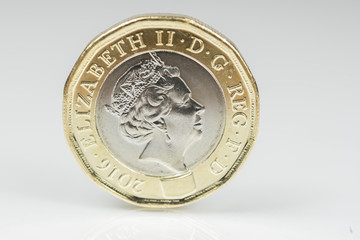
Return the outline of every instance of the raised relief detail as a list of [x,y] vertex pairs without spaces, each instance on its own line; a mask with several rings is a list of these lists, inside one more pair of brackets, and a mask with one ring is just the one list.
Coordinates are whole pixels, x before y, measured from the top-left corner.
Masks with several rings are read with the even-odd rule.
[[[118,168],[113,165],[109,159],[105,158],[100,161],[96,167],[98,169],[106,172],[106,179],[115,181],[116,185],[122,188],[122,189],[126,189],[127,188],[132,189],[133,192],[138,193],[142,192],[142,188],[145,183],[145,180],[143,180],[136,178],[130,174],[129,173],[121,172]],[[109,169],[111,169],[110,173]]]
[[120,121],[119,129],[129,142],[134,144],[147,143],[139,158],[140,161],[155,161],[165,166],[175,172],[183,172],[188,169],[184,162],[184,155],[191,145],[201,139],[202,133],[202,125],[201,116],[206,108],[192,98],[191,91],[181,77],[179,68],[175,66],[168,66],[157,56],[155,52],[150,52],[150,59],[144,60],[130,67],[118,80],[112,93],[111,104],[104,106],[107,110],[118,117]]

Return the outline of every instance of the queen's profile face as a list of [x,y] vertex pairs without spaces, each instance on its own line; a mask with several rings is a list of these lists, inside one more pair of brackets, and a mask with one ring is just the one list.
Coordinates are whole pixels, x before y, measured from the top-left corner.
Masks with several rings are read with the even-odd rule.
[[193,141],[197,140],[201,137],[202,131],[202,122],[201,116],[204,110],[204,107],[192,98],[190,89],[186,85],[180,78],[175,78],[174,81],[175,85],[173,89],[169,91],[168,95],[172,102],[172,106],[170,111],[164,118],[165,123],[167,127],[167,133],[171,139],[186,146],[191,144]]
[[145,147],[139,157],[138,161],[154,161],[166,167],[176,173],[186,171],[187,167],[184,162],[184,156],[187,150],[196,142],[201,139],[202,133],[202,115],[206,108],[192,98],[192,92],[180,76],[179,68],[165,65],[155,53],[150,53],[152,59],[141,63],[129,69],[119,80],[113,94],[113,102],[111,106],[106,106],[109,111],[116,114],[120,117],[120,122],[119,129],[129,142],[136,144],[141,143],[146,143]]
[[190,146],[201,138],[202,132],[202,127],[201,116],[204,110],[204,107],[195,101],[191,96],[191,91],[181,79],[177,77],[173,79],[174,86],[167,94],[168,98],[171,102],[171,110],[165,115],[163,117],[164,128],[154,129],[154,134],[151,140],[140,157],[140,159],[159,160],[170,168],[172,168],[177,171],[183,171],[187,169],[184,163],[184,155],[186,151]]

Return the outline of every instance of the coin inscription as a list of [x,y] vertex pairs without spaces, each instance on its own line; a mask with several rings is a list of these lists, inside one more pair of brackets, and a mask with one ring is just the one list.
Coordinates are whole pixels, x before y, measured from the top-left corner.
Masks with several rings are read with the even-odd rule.
[[[144,36],[143,38],[144,32],[140,32],[124,37],[129,41],[125,42],[122,38],[96,57],[101,60],[101,65],[96,63],[91,64],[88,69],[87,73],[94,75],[98,80],[103,76],[105,67],[109,68],[111,66],[117,61],[116,55],[121,58],[128,54],[126,51],[134,51],[148,47],[145,43]],[[174,36],[176,32],[179,36],[180,35],[184,34],[179,31],[160,30],[156,30],[152,33],[156,33],[156,46],[161,46],[174,47]],[[191,44],[185,47],[186,51],[196,54],[202,53],[205,47],[204,41],[200,38],[190,35],[187,40]],[[210,59],[212,68],[217,71],[221,71],[230,63],[224,55],[220,54],[214,54]],[[165,45],[163,42],[163,33],[167,31],[168,37],[168,41]],[[181,44],[185,42],[185,39],[180,39],[177,44]],[[211,51],[207,51],[206,54],[209,55]],[[150,33],[146,34],[154,35]],[[130,49],[128,49],[130,45]]]
[[70,147],[84,171],[98,184],[113,194],[129,202],[145,206],[168,207],[186,204],[202,197],[215,190],[231,178],[244,161],[254,143],[258,124],[259,106],[257,88],[254,80],[247,66],[234,46],[222,36],[193,19],[180,16],[142,16],[124,22],[103,33],[88,45],[74,67],[69,77],[64,90],[64,121],[65,133]]
[[131,190],[139,194],[142,190],[142,186],[145,182],[146,181],[140,179],[134,178],[128,173],[124,173],[120,172],[120,170],[114,166],[111,165],[111,161],[108,159],[102,159],[98,165],[96,165],[96,168],[102,170],[102,171],[106,171],[108,180],[109,179],[113,179],[117,180],[118,184],[121,188],[131,188]]

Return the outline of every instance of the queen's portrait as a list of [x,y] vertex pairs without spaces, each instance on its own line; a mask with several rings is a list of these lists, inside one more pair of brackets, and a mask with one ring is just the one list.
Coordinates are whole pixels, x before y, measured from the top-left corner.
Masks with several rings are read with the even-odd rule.
[[112,92],[111,103],[105,106],[107,110],[119,118],[119,130],[126,140],[134,144],[145,144],[145,147],[139,157],[138,161],[154,161],[166,167],[175,172],[182,172],[187,170],[187,166],[184,162],[184,155],[188,149],[201,139],[202,135],[202,121],[201,117],[205,110],[205,107],[192,98],[191,91],[180,75],[179,67],[166,65],[155,52],[150,52],[148,58],[129,68],[118,80]]

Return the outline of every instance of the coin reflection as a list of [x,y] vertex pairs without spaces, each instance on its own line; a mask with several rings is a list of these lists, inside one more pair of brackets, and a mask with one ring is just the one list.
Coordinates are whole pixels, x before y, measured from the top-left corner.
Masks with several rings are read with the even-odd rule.
[[107,221],[101,224],[88,235],[85,239],[90,240],[121,240],[130,239],[134,240],[138,239],[175,240],[199,239],[220,240],[219,236],[201,219],[196,219],[182,213],[174,212],[147,212],[136,211],[122,215]]

